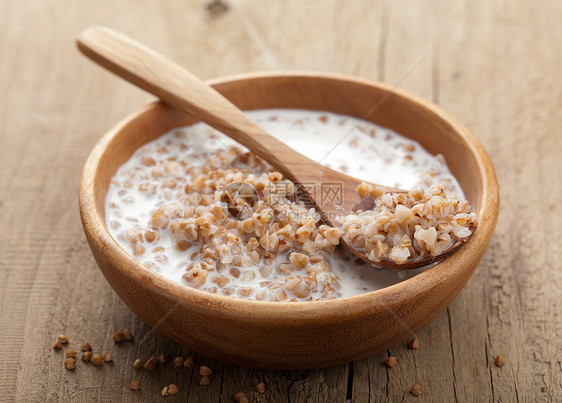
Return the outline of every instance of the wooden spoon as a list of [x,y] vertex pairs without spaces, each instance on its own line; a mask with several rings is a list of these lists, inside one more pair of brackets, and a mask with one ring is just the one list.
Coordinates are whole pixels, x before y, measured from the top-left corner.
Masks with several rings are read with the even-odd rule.
[[[214,89],[180,66],[140,43],[116,31],[103,27],[92,27],[85,30],[77,40],[78,47],[84,54],[97,63],[137,86],[155,95],[172,107],[185,111],[196,118],[232,138],[266,161],[286,177],[296,183],[303,194],[313,202],[327,224],[339,228],[334,219],[366,207],[356,192],[356,188],[362,181],[326,167],[304,156],[261,129],[233,104]],[[421,267],[443,259],[460,247],[465,242],[458,242],[438,256],[427,256],[400,264],[391,261],[371,262],[379,267],[383,267],[396,271]],[[350,246],[342,235],[341,242],[356,255],[362,259],[370,262],[365,253]],[[405,192],[404,190],[381,186],[390,192]]]

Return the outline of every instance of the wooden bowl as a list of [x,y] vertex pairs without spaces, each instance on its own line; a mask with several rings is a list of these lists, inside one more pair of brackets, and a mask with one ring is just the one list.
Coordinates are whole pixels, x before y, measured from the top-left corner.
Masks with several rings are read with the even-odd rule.
[[453,299],[465,285],[480,261],[490,241],[499,211],[499,192],[494,169],[483,147],[473,135],[454,118],[435,105],[416,96],[380,83],[336,75],[312,73],[266,74],[246,75],[215,80],[210,83],[240,108],[246,110],[265,108],[295,108],[328,111],[363,118],[394,130],[421,143],[430,153],[442,153],[479,216],[479,225],[469,242],[451,257],[411,279],[377,291],[342,299],[313,302],[282,303],[245,300],[204,292],[172,281],[146,268],[125,252],[110,235],[104,223],[104,201],[110,180],[120,165],[127,161],[137,148],[176,127],[194,124],[195,120],[187,114],[160,103],[154,103],[127,117],[102,138],[91,153],[84,167],[80,187],[80,209],[84,230],[94,256],[105,277],[123,301],[148,324],[175,341],[211,358],[246,366],[273,369],[307,369],[339,364],[359,359],[384,350],[411,336],[431,322]]

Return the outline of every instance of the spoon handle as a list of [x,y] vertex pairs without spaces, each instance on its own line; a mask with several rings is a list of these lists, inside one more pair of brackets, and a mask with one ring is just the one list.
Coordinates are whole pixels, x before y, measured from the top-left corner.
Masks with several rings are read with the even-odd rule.
[[[222,132],[253,151],[290,179],[297,180],[291,171],[298,172],[298,181],[315,180],[323,166],[295,151],[260,128],[241,111],[221,94],[179,65],[126,35],[105,27],[94,26],[85,30],[77,39],[77,46],[83,53],[95,62],[135,85],[155,95],[169,105],[192,115],[199,120]],[[307,178],[308,171],[311,177]]]

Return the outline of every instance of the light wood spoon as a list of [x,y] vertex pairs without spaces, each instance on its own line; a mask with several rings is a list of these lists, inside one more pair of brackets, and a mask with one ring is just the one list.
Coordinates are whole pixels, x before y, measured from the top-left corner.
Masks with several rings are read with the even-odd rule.
[[[203,122],[232,138],[266,161],[287,178],[299,185],[299,189],[307,198],[313,202],[327,224],[336,227],[340,225],[334,219],[366,207],[356,192],[357,186],[363,181],[332,170],[302,155],[266,132],[249,119],[243,112],[218,92],[182,67],[140,43],[116,31],[103,27],[92,27],[85,30],[77,40],[78,48],[87,56],[100,65],[137,86],[155,95],[170,106],[186,112]],[[421,267],[443,259],[458,249],[466,242],[458,242],[438,256],[427,256],[400,264],[390,261],[370,262],[379,267],[383,267],[396,271]],[[363,260],[369,261],[364,251],[358,250],[347,243],[343,235],[340,241],[351,251]],[[390,192],[405,192],[404,190],[381,186]]]

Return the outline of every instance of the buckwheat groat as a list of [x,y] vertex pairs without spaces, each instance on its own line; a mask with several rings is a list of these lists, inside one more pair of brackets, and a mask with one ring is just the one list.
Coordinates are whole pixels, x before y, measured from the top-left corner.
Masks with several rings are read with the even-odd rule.
[[[351,296],[385,287],[400,281],[395,274],[359,260],[338,245],[342,231],[324,224],[315,210],[295,197],[295,185],[262,161],[226,137],[215,138],[204,125],[194,125],[186,128],[176,129],[141,147],[116,173],[108,190],[106,201],[106,223],[111,234],[122,247],[146,267],[169,278],[195,288],[228,296],[266,301],[311,301]],[[405,187],[443,183],[447,191],[462,196],[462,191],[441,157],[429,155],[420,145],[389,130],[354,118],[322,112],[287,110],[265,110],[248,113],[257,123],[311,158],[320,159],[337,144],[345,133],[350,133],[348,141],[342,143],[322,162],[335,169],[390,186]],[[411,271],[408,277],[420,271]]]
[[[294,195],[294,184],[284,179],[280,173],[273,171],[261,160],[236,148],[212,154],[204,164],[198,167],[171,157],[163,161],[145,160],[152,168],[144,181],[140,181],[139,188],[142,192],[151,192],[151,181],[158,181],[155,192],[167,195],[150,218],[148,227],[134,226],[125,232],[124,237],[130,244],[135,256],[143,257],[149,249],[155,253],[152,259],[143,263],[154,268],[168,257],[163,252],[168,248],[159,241],[166,239],[173,244],[174,253],[184,252],[186,256],[184,279],[189,285],[212,292],[273,301],[312,299],[312,292],[318,298],[335,298],[339,287],[323,252],[331,253],[339,242],[342,230],[322,224],[314,210],[297,201],[290,200]],[[231,285],[236,280],[239,286]]]
[[337,221],[342,227],[346,240],[354,247],[365,251],[370,261],[377,262],[388,259],[399,264],[429,255],[437,256],[452,246],[455,242],[466,240],[472,233],[470,227],[475,226],[477,221],[476,213],[471,212],[471,207],[467,200],[462,201],[446,196],[443,185],[435,185],[425,191],[420,186],[407,193],[384,193],[384,189],[363,183],[356,189],[361,198],[373,197],[376,206],[371,210],[363,211],[343,217]]

